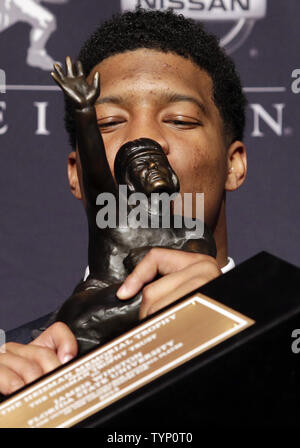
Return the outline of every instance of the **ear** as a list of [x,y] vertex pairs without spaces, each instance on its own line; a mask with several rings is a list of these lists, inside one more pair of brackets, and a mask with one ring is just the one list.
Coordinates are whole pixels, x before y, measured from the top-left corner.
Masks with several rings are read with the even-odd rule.
[[68,158],[68,162],[67,169],[69,183],[71,190],[72,193],[77,199],[82,200],[82,196],[79,178],[80,172],[80,163],[79,156],[77,152],[74,151],[69,154]]
[[225,186],[225,191],[233,191],[239,188],[244,182],[246,177],[247,171],[247,159],[246,148],[244,144],[240,141],[234,141],[227,150],[227,164],[228,172],[226,181]]

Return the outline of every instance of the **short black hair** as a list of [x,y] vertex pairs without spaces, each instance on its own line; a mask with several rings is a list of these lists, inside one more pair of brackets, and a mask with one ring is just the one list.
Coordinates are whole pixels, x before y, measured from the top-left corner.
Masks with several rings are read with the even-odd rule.
[[[243,138],[245,123],[245,115],[246,99],[242,90],[240,78],[236,71],[235,66],[232,60],[219,45],[219,40],[213,35],[205,31],[202,24],[194,20],[175,13],[170,9],[164,11],[158,10],[153,11],[137,7],[136,11],[127,11],[123,13],[114,14],[112,18],[102,24],[84,44],[77,58],[82,62],[84,72],[87,77],[92,69],[102,61],[110,56],[141,48],[153,49],[164,52],[171,52],[189,59],[209,74],[213,82],[213,98],[223,120],[224,128],[224,134],[229,143]],[[76,131],[73,108],[69,100],[65,97],[65,124],[72,148],[76,149]]]

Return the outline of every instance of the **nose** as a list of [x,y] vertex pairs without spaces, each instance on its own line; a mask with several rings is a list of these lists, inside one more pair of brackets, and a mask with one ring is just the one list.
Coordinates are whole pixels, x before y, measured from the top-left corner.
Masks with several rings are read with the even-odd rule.
[[126,131],[124,143],[135,140],[141,138],[149,138],[157,142],[161,146],[166,156],[169,152],[169,146],[167,138],[164,134],[163,130],[160,126],[155,117],[151,117],[146,113],[140,112],[137,118],[131,121],[129,126],[127,127]]
[[158,166],[157,162],[155,161],[150,161],[148,165],[148,166],[150,169],[153,168],[157,168]]

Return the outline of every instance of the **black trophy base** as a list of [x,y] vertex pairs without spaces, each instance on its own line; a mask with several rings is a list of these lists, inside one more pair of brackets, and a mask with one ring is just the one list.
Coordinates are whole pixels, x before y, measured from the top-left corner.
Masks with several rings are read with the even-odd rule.
[[140,389],[77,425],[79,427],[100,427],[108,429],[156,430],[161,429],[184,429],[212,427],[298,427],[300,415],[300,354],[292,352],[292,344],[297,347],[297,341],[292,336],[293,329],[300,328],[300,269],[285,262],[267,253],[263,252],[238,266],[233,270],[204,286],[199,291],[210,297],[255,320],[255,324],[243,331]]

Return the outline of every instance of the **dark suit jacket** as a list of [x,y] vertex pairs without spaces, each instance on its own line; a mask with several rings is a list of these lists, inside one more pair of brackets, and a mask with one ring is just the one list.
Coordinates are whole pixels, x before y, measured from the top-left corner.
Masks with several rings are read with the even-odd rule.
[[[6,342],[15,342],[25,344],[27,344],[37,337],[48,327],[55,322],[57,313],[59,309],[58,309],[52,313],[43,316],[33,321],[27,323],[15,329],[6,332]],[[83,283],[83,280],[81,280],[74,289],[73,294],[80,288]]]
[[15,329],[6,332],[6,342],[16,342],[24,344],[28,344],[30,342],[52,323],[53,317],[55,313],[50,313],[46,315],[41,317],[40,318],[25,324]]

